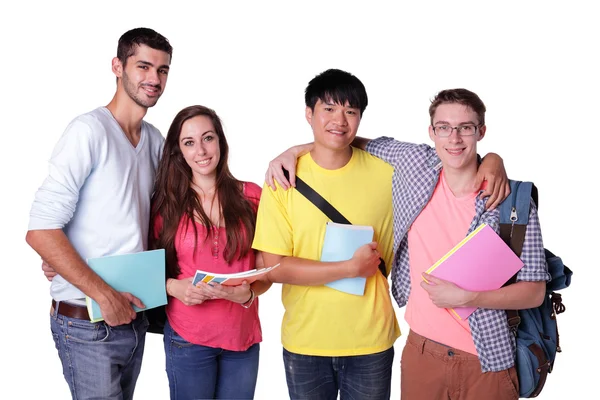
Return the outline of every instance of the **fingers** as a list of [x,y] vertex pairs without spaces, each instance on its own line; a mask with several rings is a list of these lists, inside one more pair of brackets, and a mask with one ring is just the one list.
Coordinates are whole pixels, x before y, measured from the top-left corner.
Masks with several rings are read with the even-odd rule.
[[276,186],[273,181],[273,177],[271,173],[270,172],[270,168],[267,168],[267,170],[265,174],[265,181],[270,188],[274,191],[276,190]]
[[296,171],[295,164],[286,169],[289,171],[289,183],[290,183],[292,187],[296,187]]
[[428,286],[432,284],[434,285],[442,282],[443,281],[438,278],[437,278],[434,276],[424,272],[423,274],[422,272],[422,277],[426,280],[423,282],[422,283]]
[[431,289],[430,285],[427,282],[423,281],[421,283],[420,281],[420,285],[426,292],[427,290],[428,294]]
[[478,171],[473,186],[473,191],[478,191],[481,187],[484,180],[484,178],[483,173],[482,175],[480,171]]
[[202,282],[200,282],[197,287],[201,292],[205,296],[211,299],[226,298],[233,292],[234,288],[230,287],[223,286],[219,284],[209,284]]
[[127,298],[128,302],[133,304],[139,308],[143,309],[146,308],[146,307],[140,299],[134,296],[130,293],[121,293]]
[[43,261],[41,266],[43,271],[44,275],[48,281],[52,281],[53,279],[57,274],[56,272],[46,261],[42,260]]
[[486,209],[490,209],[490,206],[495,203],[498,197],[497,193],[498,189],[495,183],[493,184],[495,185],[489,184],[486,190],[482,193],[482,197],[484,197],[489,196],[489,197],[486,203]]
[[288,180],[285,177],[281,164],[280,164],[274,169],[273,174],[275,179],[284,190],[286,190],[290,188],[290,184]]
[[490,196],[486,204],[486,209],[492,210],[496,208],[510,193],[510,186],[507,181],[498,181],[494,184],[493,191]]
[[496,208],[501,202],[504,198],[504,190],[503,186],[499,185],[498,186],[494,188],[494,193],[491,194],[486,204],[486,209],[492,210]]
[[[290,182],[286,178],[283,172],[284,167],[282,162],[277,159],[270,161],[266,174],[265,172],[265,181],[273,190],[277,190],[276,189],[275,181],[277,181],[281,187],[285,190],[290,189]],[[291,178],[290,180],[294,181],[295,168],[293,167],[288,169]]]
[[495,198],[492,202],[490,198],[486,204],[486,208],[493,210],[499,205],[509,196],[511,191],[510,186],[508,180],[504,180],[504,181],[498,184],[497,198]]

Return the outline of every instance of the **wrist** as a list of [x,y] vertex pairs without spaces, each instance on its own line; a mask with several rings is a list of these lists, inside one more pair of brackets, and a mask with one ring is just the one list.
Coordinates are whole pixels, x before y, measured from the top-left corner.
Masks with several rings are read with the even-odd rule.
[[166,282],[166,294],[173,297],[173,290],[172,286],[175,279],[171,278],[168,278]]
[[296,159],[297,158],[308,153],[312,150],[314,144],[310,143],[309,144],[299,145],[292,147],[292,153]]
[[465,291],[465,295],[464,297],[465,299],[463,307],[478,307],[478,302],[479,294],[480,292],[469,291]]
[[250,290],[250,297],[244,302],[239,304],[245,308],[249,308],[252,304],[255,298],[255,293],[251,287]]
[[346,261],[346,277],[351,278],[357,277],[359,275],[356,273],[357,269],[355,265],[356,261],[354,258],[350,259],[351,260]]
[[111,287],[107,285],[107,289],[100,291],[95,295],[88,295],[92,298],[98,303],[98,305],[102,308],[110,304],[114,303],[117,295],[117,292]]

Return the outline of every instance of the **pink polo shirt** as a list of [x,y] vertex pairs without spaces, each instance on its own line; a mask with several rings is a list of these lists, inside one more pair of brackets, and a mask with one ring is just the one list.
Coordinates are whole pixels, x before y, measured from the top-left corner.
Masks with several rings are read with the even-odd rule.
[[[187,306],[174,297],[169,297],[166,311],[169,322],[173,329],[188,342],[209,347],[218,348],[235,351],[244,351],[254,344],[262,341],[262,335],[258,312],[258,297],[248,309],[244,308],[239,304],[220,299],[206,301],[200,305]],[[226,231],[224,227],[219,228],[218,246],[219,250],[217,258],[212,255],[212,234],[205,242],[206,228],[196,221],[186,225],[184,217],[179,226],[175,240],[178,262],[181,272],[177,279],[192,277],[197,269],[218,273],[232,273],[241,272],[255,268],[255,259],[254,252],[250,251],[246,257],[240,260],[234,260],[231,264],[227,264],[223,256],[223,252],[226,242]],[[244,186],[244,194],[257,208],[261,192],[261,188],[255,184],[246,182]],[[195,224],[198,234],[198,247],[194,253],[195,237],[192,223]],[[154,227],[156,232],[160,227],[163,218],[156,218]]]
[[408,233],[408,242],[411,288],[405,313],[405,319],[413,331],[427,338],[454,348],[478,355],[472,339],[468,320],[460,320],[452,314],[449,310],[435,306],[430,299],[427,292],[419,285],[423,280],[421,275],[465,237],[475,213],[475,193],[460,198],[456,198],[448,186],[442,171],[438,182],[431,199],[413,223]]

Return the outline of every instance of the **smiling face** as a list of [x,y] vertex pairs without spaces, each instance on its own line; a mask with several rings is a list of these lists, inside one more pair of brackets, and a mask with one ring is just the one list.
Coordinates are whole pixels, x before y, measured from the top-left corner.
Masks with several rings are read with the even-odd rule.
[[194,181],[207,179],[205,178],[215,179],[220,158],[220,152],[219,139],[212,122],[208,116],[201,115],[189,119],[183,123],[179,137],[179,147],[186,162],[191,169]]
[[[485,125],[481,126],[477,114],[470,107],[456,103],[443,103],[438,106],[432,118],[432,126],[429,127],[429,132],[430,138],[434,141],[437,154],[442,162],[443,168],[460,172],[477,169],[477,142],[484,137],[486,129]],[[443,126],[458,127],[466,125],[471,125],[480,126],[476,130],[475,135],[469,136],[460,136],[457,129],[453,129],[449,137],[441,137],[435,133],[433,127]]]
[[113,69],[117,77],[121,79],[122,87],[128,97],[141,107],[148,108],[154,106],[162,94],[166,85],[169,68],[170,58],[169,54],[161,50],[157,50],[145,45],[140,45],[136,47],[134,55],[130,56],[124,66],[116,56],[113,62]]
[[321,146],[331,150],[343,150],[349,147],[356,135],[361,119],[359,108],[350,107],[347,103],[343,106],[329,101],[323,101],[319,99],[316,103],[313,111],[310,107],[306,107],[306,118],[313,130],[315,142],[315,146]]

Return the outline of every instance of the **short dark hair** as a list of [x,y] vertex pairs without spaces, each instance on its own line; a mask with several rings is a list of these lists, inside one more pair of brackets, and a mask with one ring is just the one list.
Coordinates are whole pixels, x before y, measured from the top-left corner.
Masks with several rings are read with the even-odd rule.
[[483,102],[477,94],[466,89],[460,88],[456,89],[449,89],[441,91],[434,97],[429,108],[429,112],[431,124],[433,124],[433,118],[438,106],[442,104],[448,104],[457,103],[469,107],[477,114],[479,121],[479,125],[481,126],[485,124],[485,116],[486,108]]
[[118,42],[117,57],[125,67],[127,59],[135,54],[137,46],[144,45],[156,50],[160,50],[168,53],[171,61],[172,57],[172,47],[169,42],[164,36],[149,28],[135,28],[124,33],[120,38]]
[[337,69],[328,69],[315,77],[310,81],[305,91],[305,105],[313,110],[318,100],[325,102],[332,102],[336,104],[344,105],[348,103],[350,107],[359,108],[361,117],[368,104],[368,99],[365,87],[361,81],[355,76],[350,73]]

